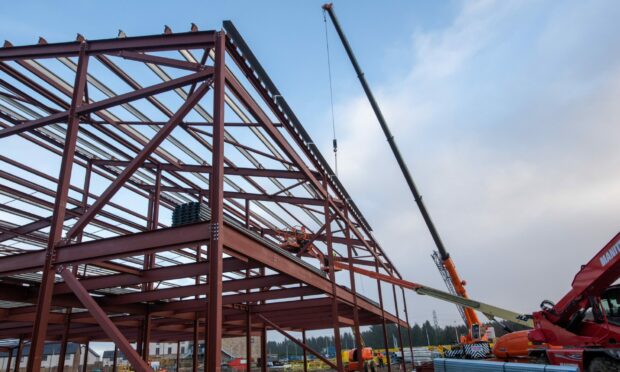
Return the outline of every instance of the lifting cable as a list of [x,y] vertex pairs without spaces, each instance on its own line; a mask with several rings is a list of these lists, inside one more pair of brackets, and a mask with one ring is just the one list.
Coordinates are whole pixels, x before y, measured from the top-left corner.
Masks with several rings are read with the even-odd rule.
[[332,74],[331,67],[330,54],[328,34],[328,29],[326,17],[326,10],[323,10],[323,16],[325,28],[325,35],[326,47],[327,61],[329,84],[330,96],[332,125],[333,141],[334,162],[335,166],[335,175],[338,176],[337,145],[336,131],[335,120],[334,108],[333,93]]

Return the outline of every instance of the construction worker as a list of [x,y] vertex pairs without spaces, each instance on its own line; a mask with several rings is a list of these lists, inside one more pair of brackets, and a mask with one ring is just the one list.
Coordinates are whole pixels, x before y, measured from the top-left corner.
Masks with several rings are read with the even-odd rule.
[[382,353],[380,352],[379,351],[377,355],[378,359],[378,364],[380,368],[381,368],[385,366],[384,359],[383,359],[384,357]]

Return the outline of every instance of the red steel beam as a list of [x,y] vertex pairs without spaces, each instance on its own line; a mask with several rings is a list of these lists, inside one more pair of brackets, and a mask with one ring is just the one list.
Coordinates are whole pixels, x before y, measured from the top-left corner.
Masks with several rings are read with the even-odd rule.
[[[356,284],[355,274],[352,270],[349,270],[349,278],[351,291],[354,295],[353,304],[353,325],[352,329],[354,334],[355,345],[357,350],[362,350],[363,343],[360,330],[360,326],[359,311],[357,304],[357,298],[358,300]],[[349,265],[350,269],[352,268],[354,263],[353,254],[353,248],[351,244],[347,244],[347,255],[346,259]],[[345,225],[345,238],[348,239],[350,238],[350,229],[348,225]],[[363,372],[364,368],[363,363],[358,363],[358,371]],[[345,207],[345,215],[347,218],[349,214],[348,207]]]
[[[332,241],[331,217],[330,206],[327,198],[324,204],[324,212],[325,222],[324,226],[326,235],[327,255],[328,266],[329,270],[328,274],[331,285],[332,302],[331,307],[331,312],[334,336],[334,341],[336,356],[337,371],[343,371],[343,365],[341,347],[338,305],[338,297],[336,291],[336,282],[334,262],[334,253]],[[323,182],[325,187],[325,191],[328,192],[327,178],[325,177]]]
[[[212,68],[206,68],[205,70],[182,77],[134,91],[112,97],[95,102],[84,104],[75,110],[74,114],[78,116],[91,113],[140,99],[190,84],[207,78],[213,74]],[[0,138],[28,131],[53,123],[61,122],[69,117],[70,111],[62,111],[42,118],[24,122],[24,123],[0,130]],[[166,124],[170,125],[170,121]],[[162,129],[166,129],[166,125]],[[179,121],[185,116],[182,116]]]
[[109,319],[107,315],[84,288],[80,284],[73,274],[63,266],[60,266],[58,270],[64,280],[81,302],[89,311],[91,315],[95,318],[102,329],[124,353],[127,358],[136,371],[141,372],[150,372],[152,370],[146,362],[142,360],[137,352],[133,348],[115,324]]
[[401,287],[401,291],[403,302],[404,307],[405,319],[407,325],[407,329],[409,345],[411,360],[412,369],[415,369],[414,357],[413,348],[413,339],[412,335],[411,328],[409,321],[407,306],[407,302],[406,300],[404,288]]
[[[186,297],[203,294],[207,292],[208,284],[201,284],[197,285],[191,285],[159,289],[147,291],[123,294],[101,300],[103,304],[112,305],[126,304],[149,301],[154,301],[173,298]],[[264,277],[248,278],[224,281],[222,287],[222,292],[229,292],[255,288],[277,286],[296,283],[295,279],[282,275],[271,275]],[[203,262],[203,267],[208,263]]]
[[275,330],[277,331],[297,345],[303,349],[311,353],[320,360],[328,365],[332,368],[339,370],[337,365],[333,363],[318,352],[313,349],[305,344],[301,342],[287,332],[276,324],[261,314],[257,314],[257,316]]
[[[221,296],[222,301],[222,305],[234,305],[246,302],[252,302],[268,300],[277,300],[294,298],[300,296],[321,295],[321,291],[311,287],[296,287],[259,292],[253,292],[249,294],[244,293],[232,295]],[[193,311],[204,310],[205,304],[205,299],[177,301],[151,305],[152,313],[154,316],[165,315],[170,311]]]
[[[204,31],[202,32],[192,32],[120,38],[89,41],[89,46],[88,55],[93,55],[109,53],[113,53],[124,50],[141,51],[160,51],[199,48],[208,48],[213,45],[215,38],[215,31]],[[58,43],[42,45],[20,46],[15,46],[0,48],[0,61],[23,59],[50,58],[76,56],[80,53],[80,42],[69,42],[67,43]]]
[[[17,236],[23,236],[45,228],[50,226],[53,216],[53,215],[48,217],[37,220],[32,222],[15,228],[1,234],[0,235],[0,242],[5,242],[3,241],[9,240]],[[83,208],[79,207],[76,207],[68,210],[72,212],[77,213]],[[65,220],[73,218],[73,215],[69,214],[70,215],[65,215]]]
[[[269,251],[268,245],[263,242],[254,239],[246,234],[244,234],[235,227],[228,225],[224,226],[224,222],[220,218],[221,225],[218,226],[217,235],[223,241],[222,245],[235,247],[234,249],[229,251],[234,255],[241,257],[246,255],[259,262],[259,261],[273,267],[278,271],[282,269],[287,273],[295,267],[300,271],[291,275],[297,279],[297,280],[308,283],[311,287],[305,287],[299,290],[296,294],[291,287],[283,290],[268,291],[255,294],[254,293],[244,294],[245,296],[238,295],[226,296],[222,300],[220,296],[215,296],[215,300],[219,299],[223,305],[229,304],[233,304],[238,308],[242,303],[246,303],[249,301],[262,301],[272,299],[289,298],[285,296],[304,295],[319,293],[324,293],[331,292],[325,288],[327,288],[327,283],[333,285],[333,280],[331,283],[323,278],[318,274],[300,265],[289,257],[284,256],[273,250]],[[259,177],[263,175],[269,177],[266,172],[274,171],[278,172],[282,172],[282,178],[287,178],[283,175],[288,174],[290,178],[294,177],[298,177],[303,180],[307,178],[312,180],[312,177],[319,178],[318,172],[312,170],[306,166],[307,174],[300,165],[301,171],[296,171],[291,172],[285,171],[255,169],[249,169],[247,174],[240,174],[241,176],[248,177]],[[385,267],[384,256],[379,247],[374,244],[374,242],[365,240],[364,236],[370,236],[368,235],[364,235],[357,229],[352,221],[345,217],[346,226],[351,229],[360,240],[358,240],[359,244],[365,246],[372,253],[379,264]],[[82,252],[66,250],[69,246],[62,246],[63,249],[58,251],[66,252],[62,254],[72,253],[72,260],[76,257],[82,257],[83,262],[88,262],[88,264],[92,264],[92,260],[98,260],[100,254],[106,255],[109,254],[120,254],[120,257],[133,248],[118,248],[118,251],[113,248],[109,251],[104,252],[102,251],[96,252],[91,258],[84,258],[89,255]],[[222,334],[239,334],[243,327],[243,324],[226,317],[224,320],[224,328],[220,328],[219,331]],[[356,298],[354,293],[353,295],[345,289],[340,287],[335,289],[332,289],[336,298],[342,298],[342,303],[350,307],[351,301],[355,302]],[[360,304],[360,309],[364,311],[363,316],[364,321],[373,317],[371,316],[377,316],[378,308],[373,304],[363,299]],[[326,199],[329,208],[334,208],[338,214],[342,203],[330,196],[329,189],[325,190],[324,200],[311,199],[319,202],[321,206]],[[208,146],[209,150],[212,150],[214,157],[221,156],[220,164],[224,164],[226,160],[223,155],[223,144],[224,140],[220,141],[217,134],[214,134],[214,145],[216,141],[221,144],[221,149],[212,148]],[[169,307],[169,309],[177,308],[177,310],[168,310],[167,314],[161,314],[161,316],[168,317],[180,317],[177,319],[184,319],[187,313],[183,314],[182,311],[188,309],[182,309],[176,305],[173,307]],[[152,55],[146,55],[142,53],[136,53],[140,50],[130,52],[127,55],[137,60],[142,60],[139,58],[145,58],[142,62],[152,63],[156,63],[154,60],[147,60],[152,57],[158,58]],[[151,247],[145,247],[145,250],[135,251],[139,254],[145,254],[159,250],[168,250],[175,249],[183,245],[171,245],[166,247],[160,246],[154,249]],[[258,115],[264,115],[260,111],[260,106],[253,102],[251,96],[247,95],[247,103],[241,98],[239,99],[243,105],[249,105],[257,109]],[[350,243],[356,239],[346,239],[338,237],[334,237],[333,234],[329,234],[332,241],[332,243],[352,244]],[[22,261],[13,259],[6,261],[0,260],[0,267],[3,267],[3,263],[17,263],[21,265],[27,265],[23,262],[27,259],[35,256],[30,256],[20,260]],[[216,169],[216,173],[220,172],[220,177],[229,171],[233,172],[237,171],[232,163],[227,168]],[[248,242],[248,239],[259,246],[260,246],[257,252],[248,253],[250,247],[254,247],[250,243],[249,247],[245,247],[243,244]],[[182,329],[172,325],[166,328],[173,332],[177,332],[174,337],[183,337]],[[223,199],[232,195],[223,194],[221,198],[211,196],[209,199],[211,203],[223,203]],[[222,118],[221,121],[214,123],[215,130],[223,130],[222,126],[227,125],[223,121],[223,108],[221,114]],[[175,174],[171,177],[180,176],[175,173],[180,170],[172,168],[177,165],[170,163],[163,166],[170,167],[169,171]],[[166,332],[164,328],[161,328],[161,333],[159,328],[154,328],[156,331],[157,338],[165,337]],[[200,309],[200,305],[204,309],[205,298],[195,300],[196,309]],[[209,187],[210,193],[222,193],[221,181],[217,182],[220,186],[219,190],[212,186]],[[338,318],[347,317],[347,314],[342,314],[341,311],[349,312],[350,314],[351,309],[341,307],[338,313]],[[326,323],[325,322],[321,323],[319,320],[313,321],[307,323],[310,328],[319,326]],[[286,151],[287,141],[281,142],[277,139],[275,139],[276,145],[285,146],[285,153]],[[171,60],[164,61],[160,61],[162,65],[171,64],[175,64],[177,60]],[[165,182],[172,187],[177,187],[175,182],[167,179]],[[134,329],[127,328],[127,331],[132,335],[137,335],[138,332]],[[232,200],[228,202],[235,205],[238,209],[243,207],[236,201]],[[268,123],[259,123],[264,127],[269,125],[273,128],[276,128],[275,124],[266,122]],[[213,267],[213,261],[209,260],[208,262],[202,262],[203,265]],[[192,294],[197,293],[194,291],[203,291],[202,288],[197,287],[195,288],[191,288]],[[254,223],[254,226],[260,228],[262,222],[257,220],[258,222]],[[210,229],[205,229],[207,232],[207,238],[201,242],[203,243],[209,239],[210,233],[207,231]],[[179,232],[181,230],[175,230],[173,231],[166,231],[166,236],[169,232],[171,234]],[[225,106],[220,102],[214,102],[214,106]],[[293,318],[290,320],[285,321],[287,325],[292,325]],[[283,325],[284,323],[272,317],[278,324]],[[249,174],[251,172],[261,172],[264,171],[262,175],[258,175],[257,173]],[[207,227],[208,223],[204,224],[198,224],[203,228]],[[217,215],[212,222],[218,223]],[[269,106],[273,106],[271,101],[266,102]],[[222,253],[217,252],[216,253],[221,259]],[[153,164],[156,168],[158,166],[153,159]],[[184,288],[178,291],[191,290],[187,288]],[[288,164],[298,163],[294,159],[293,163],[288,162]],[[327,218],[331,218],[331,215],[325,214]],[[166,238],[171,241],[175,239],[168,237]],[[227,282],[223,282],[222,286],[225,287]],[[254,197],[253,194],[249,194],[249,198]],[[157,300],[154,298],[148,298],[147,300]],[[238,173],[245,172],[242,168]],[[222,70],[222,80],[224,80],[224,75]],[[272,129],[267,129],[267,131],[271,136],[270,130]],[[218,283],[221,279],[221,276],[218,276]],[[209,249],[209,256],[211,254],[212,249]],[[112,296],[107,295],[104,297],[112,298]],[[220,206],[220,210],[224,208],[224,205]],[[388,314],[385,314],[386,318],[390,318]],[[260,198],[265,198],[266,196],[261,195]],[[184,303],[179,306],[184,305],[186,301],[180,301]],[[211,169],[209,173],[213,173],[213,169]],[[323,239],[328,240],[327,235]],[[209,245],[213,245],[213,241],[211,241]],[[41,262],[44,262],[45,257],[44,256]],[[211,310],[211,304],[209,304],[209,310]],[[187,184],[191,187],[196,185]],[[222,55],[222,61],[223,59],[223,53],[218,53]],[[293,152],[297,150],[290,148]],[[215,99],[216,101],[218,99],[216,94]],[[112,52],[112,54],[117,54],[117,52]],[[181,121],[178,125],[183,125]],[[313,158],[309,160],[313,163]],[[218,165],[214,162],[212,163],[216,166]],[[238,216],[242,219],[242,214]],[[84,227],[87,223],[89,222],[84,222]],[[344,229],[342,224],[340,229]],[[379,310],[383,313],[383,308]],[[226,248],[222,247],[223,252]],[[190,68],[190,65],[184,66]],[[86,247],[80,245],[83,249]],[[178,325],[182,327],[184,325],[180,324]],[[221,310],[221,306],[217,307],[222,311]],[[200,63],[204,65],[204,61]],[[258,190],[262,192],[262,188]],[[244,199],[248,200],[248,196]],[[294,215],[290,217],[296,218]],[[225,239],[221,237],[225,235]],[[341,238],[341,242],[337,240]],[[96,245],[101,248],[105,243],[102,246]],[[389,270],[388,273],[393,274]],[[202,301],[202,305],[198,302]],[[109,311],[109,307],[105,309]],[[216,364],[213,368],[217,368]],[[301,150],[304,150],[303,145]],[[221,37],[223,40],[223,33]],[[104,282],[101,280],[100,284]],[[219,290],[226,290],[223,288]],[[193,87],[190,91],[193,91]],[[105,143],[101,143],[105,146]],[[142,284],[144,281],[140,281]],[[171,292],[166,294],[169,295]],[[39,77],[43,79],[40,75]],[[224,88],[222,88],[223,93]],[[217,213],[217,208],[215,210]],[[232,237],[229,241],[228,239]],[[324,237],[319,237],[320,239]]]
[[[403,370],[406,371],[406,359],[405,359],[403,346],[404,346],[401,327],[397,324],[396,326],[397,328],[399,340],[400,348]],[[392,283],[393,296],[395,309],[395,313],[396,317],[400,318],[399,311],[398,302],[396,292],[396,286]]]
[[[385,355],[386,356],[388,372],[391,372],[391,366],[388,343],[388,339],[386,323],[384,305],[382,293],[382,285],[381,281],[377,278],[377,288],[379,299],[379,304],[381,312],[382,329],[384,345]],[[377,264],[375,267],[375,271],[379,274],[379,268]]]
[[90,221],[123,185],[127,180],[140,166],[153,151],[159,146],[178,124],[194,107],[209,89],[209,84],[205,82],[192,94],[171,118],[166,125],[159,130],[136,156],[127,167],[125,167],[118,177],[99,197],[78,220],[67,233],[67,237],[70,238],[74,236],[86,226]]
[[189,62],[181,60],[159,56],[144,53],[140,53],[126,50],[122,50],[122,51],[112,54],[123,58],[128,60],[141,61],[139,62],[149,63],[176,68],[194,71],[198,71],[204,68],[205,66],[198,63]]
[[[299,171],[275,169],[253,168],[236,167],[228,166],[224,168],[224,174],[229,175],[234,175],[256,177],[280,178],[293,179],[305,179],[305,175]],[[181,164],[162,164],[144,163],[141,167],[154,169],[160,166],[162,170],[182,172],[207,173],[212,173],[214,167],[207,165]],[[93,160],[93,164],[102,165],[117,166],[122,167],[128,165],[130,161],[125,161],[101,159]]]
[[57,187],[57,194],[55,199],[53,217],[51,223],[48,243],[45,254],[41,284],[38,297],[36,316],[33,327],[31,344],[27,367],[27,371],[38,372],[41,367],[41,360],[47,332],[47,319],[51,304],[55,277],[53,266],[56,256],[56,248],[62,237],[68,195],[79,127],[79,120],[76,109],[83,104],[87,80],[88,58],[85,53],[87,48],[87,43],[81,43],[77,70],[75,78],[71,107],[68,113],[68,126],[63,154],[61,162],[59,180]]
[[[232,90],[241,101],[248,105],[248,109],[258,122],[263,124],[267,132],[285,151],[302,171],[307,174],[309,179],[312,183],[317,191],[321,192],[322,196],[329,197],[319,184],[318,180],[310,176],[308,167],[294,151],[282,135],[273,125],[267,116],[253,100],[250,95],[240,83],[231,76],[230,83],[231,81]],[[229,43],[229,52],[239,67],[255,88],[262,96],[269,107],[271,107],[273,112],[280,120],[283,123],[289,120],[284,114],[277,104],[277,96],[270,97],[264,83],[258,80],[254,72],[245,60],[246,56],[241,56],[238,52],[237,47]],[[368,244],[360,231],[349,220],[345,218],[343,213],[336,205],[332,205],[336,210],[337,215],[350,226],[353,233],[360,241],[364,242],[367,249],[387,272],[391,272],[391,267],[400,279],[399,273],[393,266],[390,260],[385,256],[380,248],[378,255],[375,251],[372,245]],[[317,164],[314,155],[309,151],[307,146],[294,131],[288,128],[289,133],[312,162]],[[362,228],[369,236],[371,235],[364,223],[362,223]],[[387,264],[380,259],[380,253],[387,260]],[[320,163],[316,167],[321,169]],[[338,188],[332,187],[335,191]],[[249,56],[253,59],[253,55]]]
[[[278,203],[282,203],[306,205],[322,205],[324,204],[323,200],[302,197],[286,196],[250,193],[244,192],[225,191],[222,196],[227,199],[238,199],[249,200],[268,201]],[[182,192],[192,194],[199,194],[201,189],[171,186],[165,186],[160,189],[169,192]],[[153,189],[149,186],[145,186],[144,189]]]
[[219,372],[221,368],[222,307],[222,274],[223,236],[222,232],[227,230],[224,226],[223,214],[224,172],[224,125],[225,103],[225,57],[226,49],[224,31],[217,32],[215,47],[215,74],[213,108],[213,141],[212,160],[213,172],[209,180],[209,204],[211,211],[211,237],[208,251],[209,269],[208,297],[205,344],[205,372]]
[[[139,253],[172,250],[176,248],[182,248],[206,242],[209,238],[210,233],[207,227],[208,223],[195,224],[137,233],[124,236],[103,239],[76,244],[57,246],[55,264],[68,264],[85,263],[94,260],[104,260],[135,255]],[[0,258],[0,274],[15,272],[34,271],[40,270],[44,263],[45,257],[45,251],[38,251],[14,255]]]
[[[145,283],[178,279],[204,274],[204,262],[199,263],[193,263],[164,267],[156,268],[148,270],[139,270],[137,275],[124,273],[100,276],[88,277],[81,280],[81,284],[88,290],[93,290],[105,288],[120,287],[135,285]],[[223,260],[223,271],[226,272],[257,268],[263,266],[254,261],[244,262],[234,258],[230,257]],[[64,283],[60,283],[55,286],[54,295],[69,293],[70,289]]]
[[[364,243],[358,239],[340,237],[332,236],[333,243],[340,244],[351,244],[357,246],[364,246]],[[276,236],[279,234],[275,230],[267,229],[262,229],[263,234],[268,235]],[[326,237],[325,234],[319,234],[315,240],[322,241],[326,241]],[[375,244],[371,241],[366,240],[366,244],[371,245]],[[372,265],[374,265],[374,261],[371,261]]]
[[[232,228],[228,228],[224,230],[224,241],[226,247],[243,255],[263,263],[281,273],[289,275],[296,278],[302,282],[319,289],[325,293],[331,293],[331,285],[329,280],[312,270],[300,265],[288,255],[276,251],[267,247],[250,236],[242,233]],[[377,315],[381,314],[380,310],[373,304],[361,298],[358,298],[358,304],[361,308]],[[337,285],[336,292],[340,300],[351,304],[353,301],[353,295],[347,290]],[[399,322],[396,318],[390,315],[386,314],[390,321]]]
[[[122,287],[157,281],[169,280],[188,277],[204,272],[204,264],[191,263],[179,266],[164,267],[141,272],[137,275],[129,274],[117,274],[101,276],[88,277],[81,280],[81,284],[88,290],[95,290],[105,288]],[[294,283],[298,281],[279,275],[272,275],[265,277],[254,277],[240,281],[236,280],[226,281],[224,285],[226,291],[235,291],[247,288],[257,288],[265,286],[277,286]],[[14,284],[0,283],[0,299],[11,300],[22,302],[36,302],[37,286],[22,287]],[[231,258],[226,258],[223,265],[225,271],[236,271],[260,266],[256,263],[247,263]],[[70,288],[64,283],[59,283],[54,286],[54,296],[59,300],[65,298],[60,296],[71,292]],[[179,297],[182,291],[188,291],[187,287],[175,287],[170,289],[160,289],[165,293],[169,291],[179,291]],[[123,298],[128,295],[119,295]],[[110,301],[114,304],[119,301]]]

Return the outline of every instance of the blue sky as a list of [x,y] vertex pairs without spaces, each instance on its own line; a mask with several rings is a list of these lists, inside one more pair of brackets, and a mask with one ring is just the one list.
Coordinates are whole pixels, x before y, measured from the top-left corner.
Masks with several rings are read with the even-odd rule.
[[[579,268],[619,230],[620,185],[618,148],[620,103],[620,1],[531,1],[389,1],[335,1],[337,14],[387,117],[448,248],[468,283],[472,297],[524,312],[535,310],[542,299],[558,300],[569,288],[570,281]],[[219,28],[225,18],[233,21],[325,154],[330,159],[331,130],[322,1],[195,1],[120,1],[0,2],[0,37],[19,45],[33,43],[42,35],[50,42],[72,40],[78,31],[90,39],[115,37],[119,28],[131,35],[160,33],[166,24],[179,32],[188,30],[193,21],[203,30]],[[429,256],[434,247],[333,29],[329,23],[336,120],[340,149],[339,175],[374,228],[377,237],[408,279],[443,288]],[[412,295],[407,299],[415,322],[430,319],[435,308],[441,323],[451,324],[459,318],[452,306]]]

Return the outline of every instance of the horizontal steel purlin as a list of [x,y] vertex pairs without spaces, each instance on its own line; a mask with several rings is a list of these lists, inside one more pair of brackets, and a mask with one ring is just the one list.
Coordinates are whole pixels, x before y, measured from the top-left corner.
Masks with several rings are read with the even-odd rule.
[[[209,230],[206,223],[203,223],[172,228],[162,229],[123,236],[76,244],[66,245],[57,247],[56,264],[70,264],[130,256],[145,252],[167,251],[176,248],[182,248],[198,244],[204,244],[209,238]],[[0,274],[28,271],[37,271],[42,267],[45,256],[45,251],[38,251],[3,257],[0,258]]]
[[[328,294],[331,290],[331,286],[328,279],[309,269],[305,268],[288,256],[268,248],[258,242],[249,236],[238,232],[233,229],[225,229],[223,234],[224,238],[224,245],[234,251],[260,262],[264,263],[268,266],[282,273],[292,276],[309,285],[317,288]],[[336,293],[340,301],[346,302],[352,304],[353,300],[353,295],[347,290],[337,285]],[[367,301],[362,298],[358,298],[358,305],[363,309],[371,312],[380,315],[380,309],[375,305]],[[398,322],[397,318],[393,317],[393,322]]]
[[[225,167],[223,172],[227,175],[249,176],[262,177],[301,179],[305,178],[304,174],[300,172],[291,170],[267,169],[263,169],[236,167]],[[211,166],[203,165],[181,164],[159,164],[145,163],[141,167],[153,169],[158,168],[164,170],[185,172],[206,173],[212,173],[213,168]],[[125,166],[129,163],[128,161],[108,160],[94,160],[93,164],[108,166]]]
[[[88,104],[84,104],[74,110],[76,115],[82,115],[92,113],[112,107],[137,100],[173,89],[187,85],[194,82],[203,80],[214,73],[212,67],[205,70],[186,76],[128,93]],[[32,130],[49,124],[63,122],[69,117],[69,111],[64,111],[53,114],[49,116],[34,120],[10,127],[0,131],[0,138]]]
[[[165,299],[189,297],[206,293],[206,284],[173,287],[148,291],[142,291],[105,297],[98,300],[100,305],[110,309],[114,308],[129,312],[142,309],[130,306],[125,309],[119,305],[137,304],[143,302],[152,302]],[[224,292],[236,292],[258,288],[267,288],[298,283],[296,279],[283,275],[271,275],[252,278],[229,280],[223,282]],[[287,289],[265,292],[257,292],[246,297],[258,300],[270,298],[280,298],[293,297],[305,294],[320,294],[318,290],[305,287],[297,287]],[[3,293],[0,295],[0,299],[34,303],[36,299],[36,293],[33,288],[29,288],[27,292],[20,289],[18,285],[0,284]],[[54,303],[60,305],[75,303],[75,300],[71,293],[64,289],[68,286],[65,284],[59,294],[55,293]],[[224,297],[224,302],[228,304],[241,303],[247,294],[237,295],[228,295]],[[191,308],[191,305],[184,304],[185,309]],[[157,306],[152,309],[159,309]],[[27,297],[22,297],[28,293]]]

